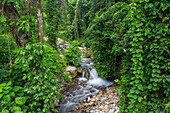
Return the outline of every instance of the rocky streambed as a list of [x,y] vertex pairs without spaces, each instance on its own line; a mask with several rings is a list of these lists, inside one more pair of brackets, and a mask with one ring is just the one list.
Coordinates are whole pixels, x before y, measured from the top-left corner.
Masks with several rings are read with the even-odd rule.
[[[119,111],[119,109],[117,105],[119,101],[120,94],[116,92],[116,90],[118,86],[115,84],[112,85],[108,87],[104,88],[99,88],[100,91],[95,95],[90,95],[81,100],[80,100],[79,104],[76,104],[72,106],[69,110],[70,111],[61,111],[60,109],[68,100],[70,96],[70,94],[74,94],[74,91],[76,91],[78,85],[83,84],[85,85],[85,81],[80,81],[83,83],[79,83],[78,80],[79,79],[74,79],[72,83],[71,83],[65,87],[64,96],[60,101],[59,104],[60,108],[58,107],[59,113],[92,113],[118,113]],[[91,92],[93,92],[92,89]]]
[[[119,107],[118,109],[117,104],[119,101],[119,94],[116,93],[116,90],[117,86],[112,81],[108,81],[99,77],[95,68],[92,67],[92,63],[90,62],[85,62],[80,64],[82,65],[80,66],[84,67],[84,70],[82,70],[82,77],[80,77],[80,76],[74,79],[73,79],[72,83],[67,84],[65,88],[63,93],[64,95],[62,99],[60,101],[58,106],[59,113],[118,113],[119,111]],[[88,79],[84,76],[86,72],[85,73],[86,68],[89,72],[89,77]]]
[[[119,111],[119,107],[118,109],[117,104],[119,101],[119,97],[120,97],[119,93],[116,93],[117,86],[112,81],[108,81],[99,77],[96,70],[93,66],[93,61],[89,58],[82,58],[80,65],[82,66],[77,68],[73,66],[68,66],[65,73],[69,73],[73,79],[74,80],[70,83],[62,82],[66,85],[60,89],[59,92],[63,94],[63,98],[56,104],[58,109],[59,113],[118,113]],[[78,49],[84,50],[82,47]],[[82,75],[79,74],[83,73],[82,74]]]
[[81,102],[79,106],[75,107],[72,109],[72,113],[117,113],[119,112],[119,108],[117,107],[117,103],[118,105],[120,95],[115,92],[117,91],[115,91],[117,87],[116,85],[112,85],[112,86],[102,89],[101,90],[97,95],[90,97],[90,96],[86,99]]

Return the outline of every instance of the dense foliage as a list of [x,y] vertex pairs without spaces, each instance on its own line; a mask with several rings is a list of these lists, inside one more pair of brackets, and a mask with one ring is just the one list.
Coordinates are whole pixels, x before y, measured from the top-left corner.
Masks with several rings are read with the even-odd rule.
[[[1,72],[0,81],[0,112],[17,112],[21,113],[26,112],[47,112],[58,111],[54,107],[54,102],[58,100],[63,96],[57,90],[63,85],[58,82],[61,78],[67,79],[65,80],[71,82],[69,75],[63,74],[64,70],[65,72],[66,65],[65,61],[60,56],[61,53],[51,47],[46,43],[38,43],[38,34],[36,11],[35,2],[25,1],[20,1],[18,0],[14,2],[13,0],[8,1],[4,0],[0,2],[0,8],[2,8],[0,11],[1,16],[0,21],[0,36],[1,42],[0,46],[2,55],[1,53],[0,74]],[[10,13],[8,12],[10,9]]]
[[56,6],[58,5],[58,1],[51,0],[47,0],[46,6],[45,9],[45,16],[46,14],[45,18],[46,22],[45,28],[45,32],[48,37],[48,40],[50,44],[53,48],[54,48],[58,47],[56,45],[57,32],[56,30],[58,29],[59,19],[59,10],[58,12]]
[[[14,103],[9,106],[10,107],[9,111],[13,111],[16,106],[20,105],[21,110],[23,110],[29,112],[44,112],[57,111],[54,109],[53,102],[53,96],[57,96],[58,100],[61,97],[59,93],[57,93],[58,87],[59,89],[62,85],[58,83],[56,78],[63,73],[64,69],[65,69],[65,65],[63,61],[59,56],[58,52],[47,45],[43,45],[34,43],[35,44],[29,44],[25,47],[21,48],[14,53],[16,57],[15,62],[11,71],[11,75],[10,80],[11,82],[9,88],[11,91],[9,94],[4,91],[6,90],[1,90],[3,91],[1,96],[4,103],[2,107],[2,110],[8,110],[7,104],[10,102]],[[2,88],[8,89],[5,83],[1,84],[3,86]],[[11,96],[16,99],[15,100],[11,99]],[[13,109],[11,109],[12,106]],[[12,91],[12,96],[11,94]],[[16,100],[19,99],[18,101]],[[3,106],[5,105],[6,107]],[[36,108],[38,107],[39,109]]]
[[79,48],[78,47],[79,43],[76,41],[77,42],[73,42],[64,53],[64,55],[66,62],[68,65],[79,66],[79,65],[81,58],[82,53],[83,54]]
[[100,76],[105,77],[119,78],[121,75],[120,89],[122,96],[120,100],[120,112],[168,112],[169,104],[169,92],[170,88],[169,83],[169,59],[168,60],[169,52],[169,37],[169,25],[168,21],[169,17],[169,1],[161,1],[139,0],[134,3],[125,3],[121,2],[117,3],[102,13],[96,13],[96,17],[90,25],[86,32],[87,37],[87,45],[90,45],[93,56],[95,60],[95,64],[97,68],[100,72]]
[[131,23],[128,25],[130,26],[125,36],[131,39],[130,43],[129,52],[131,56],[131,62],[130,60],[131,65],[124,65],[124,70],[122,77],[122,83],[120,88],[122,95],[120,103],[122,113],[123,112],[168,112],[169,107],[169,103],[170,97],[169,99],[170,83],[169,85],[170,80],[169,71],[168,73],[169,67],[169,49],[168,51],[169,45],[169,37],[168,39],[169,31],[169,24],[168,20],[170,15],[169,14],[169,1],[158,1],[144,0],[146,1],[141,0],[137,0],[133,9],[131,9]]
[[[0,55],[0,112],[20,112],[18,113],[29,112],[33,113],[42,112],[58,112],[54,107],[54,98],[60,99],[62,97],[58,90],[63,85],[58,81],[63,78],[68,82],[72,81],[69,74],[64,72],[67,65],[79,66],[81,53],[80,49],[77,47],[81,46],[82,42],[89,48],[94,61],[94,65],[102,78],[109,78],[119,80],[119,88],[121,95],[119,106],[121,113],[136,113],[140,112],[145,113],[154,113],[152,112],[162,113],[169,112],[169,104],[170,100],[169,95],[170,90],[169,59],[169,41],[169,31],[170,4],[168,0],[57,0],[37,0],[33,1],[29,0],[25,1],[17,0],[2,0],[0,3]],[[67,49],[64,53],[59,52],[56,44],[57,38],[61,38],[70,41],[76,40]],[[43,14],[44,36],[48,37],[48,41],[41,43],[38,41],[39,35],[38,18]],[[41,9],[41,7],[36,4],[40,1],[42,2],[42,14],[39,14],[37,8]]]
[[0,83],[7,80],[4,79],[8,76],[9,76],[10,65],[9,64],[9,57],[10,59],[9,55],[8,46],[7,47],[8,43],[9,42],[5,39],[7,38],[2,38],[1,36],[0,41],[0,54],[1,52],[0,59]]
[[91,47],[91,51],[93,51],[93,56],[95,60],[94,63],[96,64],[96,68],[99,70],[100,76],[105,77],[110,77],[119,78],[121,66],[121,61],[126,53],[125,49],[128,45],[127,40],[128,42],[128,38],[124,38],[122,35],[125,31],[126,33],[126,26],[128,22],[124,19],[128,13],[131,6],[125,3],[117,3],[111,7],[106,11],[101,14],[101,12],[97,13],[95,18],[89,27],[86,32],[86,35],[89,35],[87,39],[87,44],[85,45],[90,45]]

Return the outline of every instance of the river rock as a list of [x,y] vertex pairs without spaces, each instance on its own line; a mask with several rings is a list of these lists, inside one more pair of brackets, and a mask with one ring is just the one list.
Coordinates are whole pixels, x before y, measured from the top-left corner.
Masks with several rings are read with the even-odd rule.
[[64,58],[64,55],[58,55],[62,58]]
[[60,39],[62,38],[57,38],[57,44],[65,43],[64,42],[64,40]]
[[59,101],[54,94],[53,98],[54,104],[53,102],[54,107],[58,106]]
[[69,43],[65,43],[67,44],[64,44],[64,48],[67,49],[69,49],[67,48],[71,45]]
[[77,70],[78,73],[82,73],[83,67],[78,67]]
[[90,97],[88,97],[87,102],[90,102]]
[[88,78],[89,78],[90,75],[88,69],[86,69],[85,73],[85,77]]
[[82,58],[81,61],[82,63],[86,63],[86,64],[91,62],[91,59],[89,58]]
[[84,103],[84,106],[88,106],[88,103]]
[[63,94],[66,88],[67,87],[62,87],[60,88],[59,89],[59,93],[62,94]]
[[99,108],[100,110],[104,110],[104,106],[102,104]]
[[74,78],[77,76],[77,68],[74,66],[69,66],[66,68],[66,72],[70,72],[70,73],[73,79]]
[[90,113],[94,113],[94,110],[91,110]]
[[114,109],[110,109],[108,113],[114,113],[115,110]]

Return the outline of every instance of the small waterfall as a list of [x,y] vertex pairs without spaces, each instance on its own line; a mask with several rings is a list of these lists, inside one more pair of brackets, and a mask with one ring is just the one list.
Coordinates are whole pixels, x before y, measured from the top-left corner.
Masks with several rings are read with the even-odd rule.
[[85,75],[86,68],[82,70],[82,76],[84,79]]
[[[87,58],[83,58],[85,59],[82,59],[82,63],[79,64],[83,67],[84,67],[83,71],[82,72],[82,77],[77,79],[79,80],[78,81],[80,85],[77,86],[77,90],[75,90],[74,89],[73,94],[69,94],[69,96],[67,102],[63,104],[64,105],[60,107],[59,113],[71,113],[72,108],[76,106],[78,106],[80,101],[85,99],[89,96],[92,96],[97,94],[100,90],[98,89],[103,88],[104,88],[109,86],[113,84],[113,82],[109,82],[99,77],[97,72],[95,68],[92,67],[93,63]],[[85,72],[87,68],[90,74],[89,81],[86,77],[85,79]],[[88,81],[86,82],[81,85],[81,81]]]
[[90,71],[89,67],[88,70],[89,68],[90,78],[89,77],[90,80],[98,78],[98,74],[96,70],[97,69],[92,68],[94,69],[90,69],[92,70]]

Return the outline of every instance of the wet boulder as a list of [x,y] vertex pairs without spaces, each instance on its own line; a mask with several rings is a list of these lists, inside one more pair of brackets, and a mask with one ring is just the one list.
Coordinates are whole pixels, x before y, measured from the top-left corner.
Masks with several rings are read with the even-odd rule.
[[91,59],[89,58],[82,58],[81,61],[81,63],[87,64],[91,62]]
[[67,70],[65,71],[70,73],[72,78],[75,78],[77,75],[77,68],[74,66],[69,66],[65,69]]
[[78,67],[77,70],[78,73],[82,73],[83,67]]

